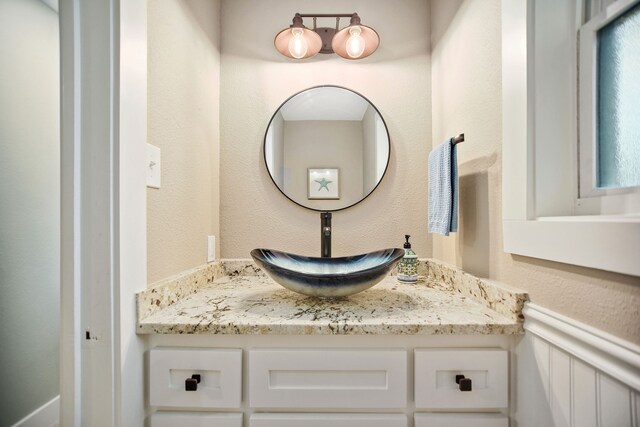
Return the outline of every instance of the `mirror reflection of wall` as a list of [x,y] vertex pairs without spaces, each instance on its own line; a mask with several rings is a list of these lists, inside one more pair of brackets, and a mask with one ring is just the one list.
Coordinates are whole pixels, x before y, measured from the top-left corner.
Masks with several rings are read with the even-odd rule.
[[[264,150],[266,165],[276,186],[291,200],[305,207],[317,210],[339,210],[357,203],[369,195],[379,183],[387,167],[389,155],[389,138],[384,122],[376,108],[360,95],[347,89],[331,86],[325,86],[310,89],[293,96],[282,105],[274,115],[266,132]],[[335,200],[317,200],[309,195],[310,178],[308,169],[330,168],[339,170],[339,198]]]
[[[283,189],[285,193],[295,200],[305,200],[307,196],[307,170],[313,168],[336,168],[340,170],[340,200],[335,202],[352,204],[363,198],[363,131],[361,122],[355,121],[335,121],[312,120],[308,121],[285,121],[284,146],[284,170],[286,171]],[[328,201],[322,202],[318,201],[316,203],[332,203]]]
[[365,195],[372,191],[381,179],[385,171],[388,154],[388,140],[385,127],[380,117],[373,108],[369,106],[363,118],[363,128],[364,138],[363,143],[365,147],[363,151],[364,172],[363,189],[363,194]]
[[265,151],[268,170],[271,171],[273,179],[280,188],[284,188],[284,161],[283,157],[284,139],[284,120],[281,113],[279,111],[274,117],[271,125],[268,129],[265,144],[266,142]]

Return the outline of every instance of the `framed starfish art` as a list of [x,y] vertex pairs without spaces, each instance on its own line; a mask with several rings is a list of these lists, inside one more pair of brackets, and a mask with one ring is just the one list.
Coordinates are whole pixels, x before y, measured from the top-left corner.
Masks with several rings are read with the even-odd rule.
[[339,168],[308,168],[308,199],[333,199],[335,200],[340,199],[339,186]]

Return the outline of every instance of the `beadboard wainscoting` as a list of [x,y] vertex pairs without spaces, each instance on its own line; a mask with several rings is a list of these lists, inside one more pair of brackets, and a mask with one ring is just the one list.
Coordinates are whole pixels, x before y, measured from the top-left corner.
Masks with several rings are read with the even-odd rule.
[[515,410],[518,427],[545,426],[566,427],[640,427],[640,347],[612,336],[594,328],[531,303],[526,303],[523,311],[525,318],[525,336],[518,347],[517,388],[517,404]]

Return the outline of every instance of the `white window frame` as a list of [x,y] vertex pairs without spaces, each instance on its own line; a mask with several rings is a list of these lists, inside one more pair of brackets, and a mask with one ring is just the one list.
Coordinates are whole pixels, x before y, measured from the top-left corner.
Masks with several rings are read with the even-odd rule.
[[640,203],[640,187],[610,188],[598,188],[596,184],[597,156],[597,40],[598,31],[639,3],[639,0],[617,0],[610,4],[600,13],[581,26],[579,33],[580,44],[579,55],[579,73],[580,95],[579,99],[580,135],[580,168],[579,172],[580,192],[576,210],[580,213],[591,214],[600,212],[603,207],[607,211],[614,213],[625,213],[625,211],[638,211]]
[[[534,21],[535,11],[534,0],[502,0],[502,8],[503,184],[503,235],[505,252],[632,275],[640,277],[640,214],[620,215],[575,215],[576,210],[573,202],[577,196],[577,186],[572,183],[577,175],[576,162],[565,156],[564,167],[558,167],[558,158],[576,152],[575,120],[552,131],[556,138],[543,137],[550,132],[536,120],[536,96],[543,97],[544,93],[537,93],[534,57],[535,45]],[[557,184],[558,199],[543,209],[546,202],[542,199],[539,187],[544,185],[544,178],[569,169],[571,173],[562,175],[564,181]],[[570,115],[575,118],[577,114],[574,110]],[[574,177],[566,182],[566,175]],[[540,157],[542,151],[546,157]]]

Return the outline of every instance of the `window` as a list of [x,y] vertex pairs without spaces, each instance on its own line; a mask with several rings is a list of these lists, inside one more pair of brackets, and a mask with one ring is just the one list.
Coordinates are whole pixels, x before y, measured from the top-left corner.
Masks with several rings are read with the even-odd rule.
[[[503,216],[504,251],[509,253],[640,276],[640,190],[637,179],[640,166],[639,104],[640,56],[637,52],[629,59],[629,50],[638,49],[637,17],[640,0],[580,0],[559,2],[555,0],[502,1],[502,6]],[[611,56],[619,60],[621,54],[625,59],[613,65]],[[635,78],[628,79],[630,66],[631,72]]]
[[597,75],[597,148],[597,186],[601,188],[615,188],[640,186],[640,5],[636,5],[598,31]]
[[[625,214],[638,212],[640,193],[640,81],[640,3],[636,0],[618,0],[601,9],[591,5],[592,0],[585,0],[585,22],[580,29],[579,62],[580,89],[578,98],[580,127],[579,199],[577,205],[577,214]],[[606,211],[602,213],[602,204],[606,202]]]

